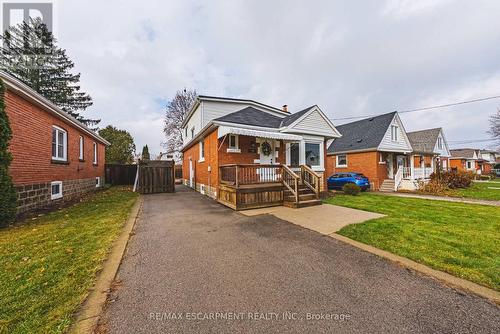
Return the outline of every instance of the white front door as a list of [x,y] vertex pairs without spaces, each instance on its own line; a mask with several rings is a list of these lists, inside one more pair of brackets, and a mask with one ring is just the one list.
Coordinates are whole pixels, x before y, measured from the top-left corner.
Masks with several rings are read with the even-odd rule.
[[275,157],[274,141],[272,140],[266,140],[260,143],[260,164],[272,164],[275,162],[274,155]]
[[192,160],[189,160],[189,185],[192,189],[194,186],[194,173]]

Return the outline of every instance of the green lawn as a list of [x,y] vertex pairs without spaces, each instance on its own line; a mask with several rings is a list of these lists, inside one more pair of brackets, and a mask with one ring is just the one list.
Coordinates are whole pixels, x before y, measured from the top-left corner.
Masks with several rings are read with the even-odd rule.
[[[470,198],[491,200],[496,200],[500,201],[500,181],[495,180],[495,182],[473,182],[470,188],[463,189],[459,189],[455,190],[456,197],[457,196]],[[498,189],[492,189],[496,187]]]
[[82,202],[70,207],[30,220],[28,224],[10,228],[0,229],[0,333],[60,333],[65,331],[71,323],[73,313],[84,300],[111,245],[118,235],[138,195],[123,188],[112,188],[91,196]]
[[385,217],[359,224],[355,224],[344,227],[338,233],[347,237],[408,258],[454,275],[500,291],[500,208],[498,207],[410,198],[405,198],[363,193],[358,196],[338,194],[325,201],[328,203],[385,214]]

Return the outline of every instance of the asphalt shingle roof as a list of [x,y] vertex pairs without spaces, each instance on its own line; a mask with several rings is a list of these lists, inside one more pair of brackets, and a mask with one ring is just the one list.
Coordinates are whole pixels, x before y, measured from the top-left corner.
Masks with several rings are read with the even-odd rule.
[[342,137],[335,139],[328,149],[328,153],[344,152],[369,149],[378,147],[391,123],[396,113],[396,112],[389,113],[337,126],[336,125],[337,130],[341,133]]
[[243,109],[223,116],[215,119],[217,121],[229,122],[232,123],[259,126],[274,128],[279,128],[282,120],[280,117],[272,115],[269,113],[256,109],[252,107],[247,107]]
[[429,129],[411,132],[408,132],[407,134],[414,152],[424,153],[428,153],[430,154],[434,152],[434,148],[439,134],[442,128],[435,128],[433,129]]
[[473,149],[466,148],[464,149],[456,149],[450,150],[450,151],[452,158],[466,158],[473,159],[474,155],[474,152],[477,150]]
[[288,126],[290,125],[298,119],[305,114],[315,106],[311,106],[307,108],[292,114],[288,116],[283,119],[281,125],[284,126]]

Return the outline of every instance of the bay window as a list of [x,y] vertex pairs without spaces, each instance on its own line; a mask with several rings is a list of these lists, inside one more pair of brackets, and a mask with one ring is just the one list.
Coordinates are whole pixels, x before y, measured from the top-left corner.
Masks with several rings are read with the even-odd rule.
[[320,148],[320,144],[318,143],[305,143],[305,164],[309,166],[320,166],[321,164]]

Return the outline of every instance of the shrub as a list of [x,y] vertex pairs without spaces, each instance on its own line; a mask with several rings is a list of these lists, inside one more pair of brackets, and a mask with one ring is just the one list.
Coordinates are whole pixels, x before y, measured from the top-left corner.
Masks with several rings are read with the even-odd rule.
[[6,226],[14,220],[16,212],[16,195],[13,183],[9,173],[9,168],[12,157],[8,149],[9,142],[12,136],[12,133],[7,115],[5,110],[4,95],[5,88],[3,83],[0,79],[0,226]]
[[450,190],[444,183],[440,182],[434,180],[426,183],[422,182],[419,182],[418,190],[420,192],[437,195],[446,195],[449,191]]
[[361,189],[359,186],[353,183],[348,183],[343,186],[343,192],[346,194],[354,196],[358,195],[360,193]]
[[430,183],[440,183],[444,186],[450,189],[462,188],[466,188],[470,186],[472,181],[474,178],[474,174],[470,172],[460,171],[447,171],[445,172],[440,172],[431,174],[430,179],[431,179]]

